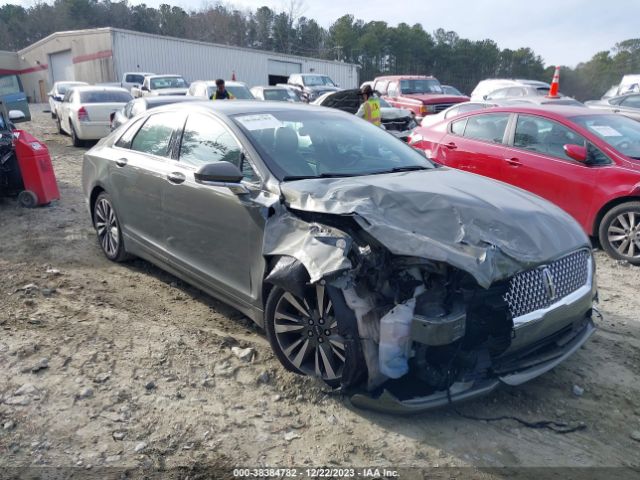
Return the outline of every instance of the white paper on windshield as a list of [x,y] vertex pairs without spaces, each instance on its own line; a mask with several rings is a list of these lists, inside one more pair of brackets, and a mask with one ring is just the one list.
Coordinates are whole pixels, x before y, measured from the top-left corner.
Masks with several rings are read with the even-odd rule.
[[609,126],[605,126],[599,125],[601,126],[591,126],[591,129],[600,135],[604,137],[615,137],[622,136],[622,134],[613,128]]
[[253,130],[272,129],[278,128],[283,126],[281,122],[272,115],[270,114],[254,114],[252,115],[247,115],[241,116],[236,118],[244,127],[251,131]]

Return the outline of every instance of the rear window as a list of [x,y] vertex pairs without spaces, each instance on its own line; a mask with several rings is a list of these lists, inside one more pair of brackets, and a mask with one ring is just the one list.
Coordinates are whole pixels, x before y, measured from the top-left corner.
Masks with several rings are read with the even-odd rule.
[[150,80],[151,89],[179,88],[187,88],[188,86],[186,82],[183,78],[179,77],[158,77]]
[[127,92],[123,91],[84,91],[80,93],[80,103],[126,103],[132,100],[132,96]]
[[125,82],[130,83],[142,84],[144,80],[144,76],[143,75],[135,74],[130,74],[125,76]]

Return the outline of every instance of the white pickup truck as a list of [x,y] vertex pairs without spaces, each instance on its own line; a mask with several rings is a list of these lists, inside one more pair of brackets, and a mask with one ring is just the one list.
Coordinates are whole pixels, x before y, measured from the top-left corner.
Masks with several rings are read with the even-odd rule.
[[120,87],[124,88],[130,92],[132,88],[141,86],[146,76],[150,76],[155,75],[155,73],[149,72],[125,72],[122,77],[120,84]]
[[132,88],[131,92],[134,98],[150,96],[177,95],[186,95],[189,85],[183,77],[179,75],[155,75],[151,76],[146,76],[141,86]]

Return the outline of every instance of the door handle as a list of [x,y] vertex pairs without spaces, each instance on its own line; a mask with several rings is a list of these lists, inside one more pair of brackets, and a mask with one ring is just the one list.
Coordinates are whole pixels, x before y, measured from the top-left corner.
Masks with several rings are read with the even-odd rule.
[[505,159],[506,163],[512,166],[517,167],[522,165],[522,164],[518,158],[509,158]]
[[167,177],[168,181],[174,184],[179,184],[183,183],[186,179],[185,175],[179,172],[174,172],[167,174]]
[[126,158],[120,158],[115,161],[116,165],[120,167],[123,167],[127,165],[128,161]]
[[457,149],[457,145],[453,142],[449,142],[449,143],[442,145],[448,149],[453,150]]

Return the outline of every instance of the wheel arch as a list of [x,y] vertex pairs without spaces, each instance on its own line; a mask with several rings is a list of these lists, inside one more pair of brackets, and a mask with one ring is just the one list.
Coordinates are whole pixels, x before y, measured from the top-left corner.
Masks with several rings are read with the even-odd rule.
[[92,223],[94,222],[94,210],[95,204],[99,195],[103,192],[107,192],[106,191],[101,185],[97,185],[93,187],[89,199],[90,212]]
[[626,195],[627,196],[618,197],[611,200],[600,208],[594,219],[592,227],[591,235],[598,237],[600,225],[605,215],[612,209],[622,204],[632,202],[636,202],[640,201],[640,196]]

